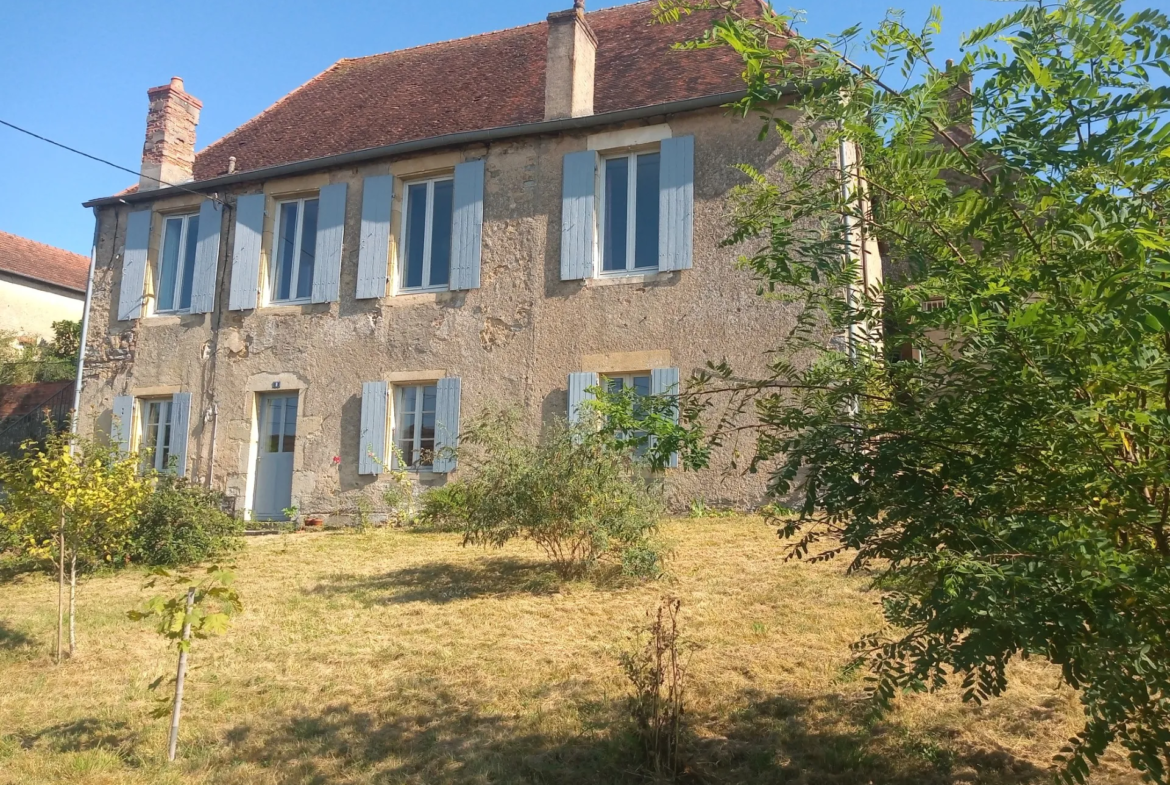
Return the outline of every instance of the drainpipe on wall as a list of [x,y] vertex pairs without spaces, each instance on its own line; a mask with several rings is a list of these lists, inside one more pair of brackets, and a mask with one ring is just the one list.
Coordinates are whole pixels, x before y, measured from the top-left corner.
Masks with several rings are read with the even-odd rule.
[[211,440],[208,471],[207,472],[206,486],[210,491],[213,487],[214,467],[215,463],[218,419],[218,403],[213,401],[209,414],[211,421]]
[[[94,206],[94,228],[83,313],[81,325],[77,368],[75,378],[75,386],[70,431],[73,436],[77,436],[79,425],[79,411],[88,335],[88,331],[98,244],[100,224],[98,208]],[[75,440],[70,440],[70,455],[74,454]]]

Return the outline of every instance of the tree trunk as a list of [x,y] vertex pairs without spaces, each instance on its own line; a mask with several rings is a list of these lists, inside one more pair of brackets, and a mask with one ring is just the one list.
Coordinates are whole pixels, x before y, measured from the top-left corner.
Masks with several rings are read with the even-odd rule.
[[76,553],[71,553],[70,570],[69,605],[68,615],[69,621],[69,658],[74,656],[76,644],[75,639],[75,601],[77,574],[77,560]]
[[64,510],[62,506],[59,525],[58,539],[59,557],[58,562],[59,570],[58,603],[57,634],[55,656],[55,663],[60,664],[63,650],[64,600],[65,568],[65,515]]
[[173,762],[175,758],[177,745],[180,718],[188,656],[188,646],[190,635],[190,624],[189,617],[193,607],[195,594],[195,588],[190,588],[187,595],[185,617],[181,635],[180,651],[176,681],[175,694],[168,748],[168,761]]

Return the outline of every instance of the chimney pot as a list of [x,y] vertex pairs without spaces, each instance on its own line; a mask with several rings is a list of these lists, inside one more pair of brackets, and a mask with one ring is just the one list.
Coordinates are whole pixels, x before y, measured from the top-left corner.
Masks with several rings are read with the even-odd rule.
[[185,92],[182,78],[174,75],[167,84],[147,90],[149,102],[140,174],[139,190],[143,191],[191,181],[193,177],[195,134],[202,105],[199,99]]
[[583,0],[575,0],[572,9],[549,14],[547,19],[545,120],[592,115],[593,110],[597,37],[585,18]]

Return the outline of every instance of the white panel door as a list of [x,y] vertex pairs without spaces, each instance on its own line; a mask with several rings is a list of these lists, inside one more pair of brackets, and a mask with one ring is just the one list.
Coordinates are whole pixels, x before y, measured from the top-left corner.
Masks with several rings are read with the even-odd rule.
[[296,392],[261,395],[259,409],[260,419],[259,426],[260,442],[258,446],[253,516],[257,520],[272,521],[286,520],[285,509],[291,506],[291,490],[298,410],[298,397]]

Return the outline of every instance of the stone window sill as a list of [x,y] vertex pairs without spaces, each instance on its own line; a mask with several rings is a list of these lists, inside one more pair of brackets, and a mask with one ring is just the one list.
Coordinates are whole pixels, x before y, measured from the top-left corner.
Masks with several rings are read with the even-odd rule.
[[607,275],[586,280],[586,287],[597,287],[617,285],[643,285],[671,281],[677,271],[657,271],[644,273]]

